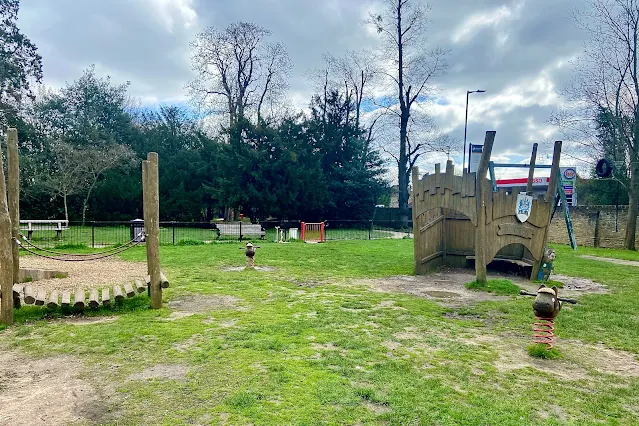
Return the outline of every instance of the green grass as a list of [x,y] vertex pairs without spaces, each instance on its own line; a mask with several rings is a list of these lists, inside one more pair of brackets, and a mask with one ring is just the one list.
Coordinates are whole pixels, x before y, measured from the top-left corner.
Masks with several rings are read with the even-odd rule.
[[561,354],[557,348],[555,347],[549,349],[546,345],[542,344],[535,344],[528,346],[527,350],[529,355],[532,357],[543,359],[556,359],[561,357]]
[[484,291],[494,293],[498,295],[518,295],[521,288],[513,284],[510,280],[502,279],[488,279],[485,283],[481,283],[476,281],[470,282],[465,285],[468,289],[480,291]]
[[[514,297],[468,305],[441,306],[430,300],[405,293],[382,292],[367,285],[374,279],[413,273],[413,242],[401,240],[340,241],[323,244],[265,244],[257,253],[256,264],[277,268],[272,272],[248,271],[226,272],[221,268],[244,265],[241,244],[161,247],[162,264],[172,284],[164,293],[165,308],[149,311],[147,296],[139,295],[119,305],[86,312],[90,316],[116,316],[115,321],[78,326],[62,320],[64,312],[28,306],[16,312],[17,325],[0,331],[0,350],[19,351],[25,359],[67,355],[75,357],[82,376],[103,392],[113,389],[115,394],[103,400],[119,424],[340,425],[508,425],[607,424],[628,425],[639,424],[639,377],[601,372],[600,345],[639,355],[639,319],[636,302],[639,298],[639,275],[633,267],[588,261],[566,247],[557,246],[556,273],[590,278],[608,286],[609,294],[580,296],[578,305],[564,307],[555,322],[561,359],[533,359],[528,352],[533,318],[530,298]],[[173,319],[168,302],[190,295],[231,297],[235,304],[214,305],[192,316]],[[130,376],[160,364],[184,366],[189,370],[183,379],[130,380]],[[144,248],[137,247],[121,255],[126,260],[144,260]],[[513,287],[490,280],[490,290]],[[615,253],[596,249],[596,256],[614,257]],[[410,292],[415,284],[407,280],[405,287]]]

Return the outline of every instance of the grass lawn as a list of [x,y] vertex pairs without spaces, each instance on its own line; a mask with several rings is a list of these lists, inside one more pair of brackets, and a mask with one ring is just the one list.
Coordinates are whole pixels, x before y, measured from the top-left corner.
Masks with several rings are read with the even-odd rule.
[[[107,424],[353,425],[426,425],[639,424],[639,374],[612,374],[596,357],[604,353],[639,355],[639,268],[580,259],[579,254],[639,260],[637,254],[601,249],[573,251],[557,245],[556,273],[593,279],[608,286],[609,294],[581,296],[578,305],[563,308],[556,323],[559,359],[532,359],[527,352],[532,321],[531,299],[514,295],[508,282],[495,282],[486,290],[496,292],[494,300],[456,307],[444,307],[434,301],[405,294],[374,291],[365,282],[393,275],[413,275],[413,240],[337,241],[324,244],[261,244],[255,263],[277,268],[270,272],[251,271],[227,272],[222,268],[244,265],[240,244],[161,247],[162,264],[172,284],[164,293],[165,309],[150,311],[145,295],[126,300],[122,306],[101,309],[86,315],[114,317],[113,321],[79,325],[60,317],[60,312],[49,312],[49,320],[41,320],[44,309],[28,306],[16,312],[17,325],[0,331],[0,351],[13,351],[30,360],[68,355],[80,366],[80,378],[94,385],[104,408],[90,421]],[[169,303],[182,300],[206,306],[191,316],[176,315],[185,305],[171,309]],[[136,248],[122,255],[127,260],[144,260],[144,248]],[[6,384],[2,377],[0,393]]]

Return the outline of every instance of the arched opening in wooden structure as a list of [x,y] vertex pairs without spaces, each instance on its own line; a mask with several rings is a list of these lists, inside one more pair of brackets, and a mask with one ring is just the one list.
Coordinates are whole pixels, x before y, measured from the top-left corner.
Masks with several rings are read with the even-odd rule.
[[[474,255],[474,234],[475,226],[471,218],[461,212],[452,209],[437,207],[423,212],[415,218],[414,228],[419,234],[419,238],[415,238],[415,249],[419,250],[421,260],[416,267],[418,274],[433,270],[442,266],[457,267],[465,267],[467,263],[467,257]],[[426,244],[420,243],[425,241]]]

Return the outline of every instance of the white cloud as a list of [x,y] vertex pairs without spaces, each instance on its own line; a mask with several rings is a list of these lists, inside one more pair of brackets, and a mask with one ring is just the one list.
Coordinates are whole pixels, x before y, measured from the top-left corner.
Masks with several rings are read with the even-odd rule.
[[[524,2],[520,1],[510,6],[502,5],[493,9],[472,14],[463,21],[453,33],[452,39],[453,43],[459,43],[466,42],[483,29],[489,27],[498,28],[504,21],[511,20],[515,20],[520,18]],[[500,32],[498,36],[499,43],[505,43],[509,34]]]
[[193,7],[193,0],[145,0],[153,10],[155,16],[165,25],[167,30],[171,33],[173,33],[177,18],[180,22],[177,23],[180,24],[186,29],[193,27],[197,21],[197,14]]

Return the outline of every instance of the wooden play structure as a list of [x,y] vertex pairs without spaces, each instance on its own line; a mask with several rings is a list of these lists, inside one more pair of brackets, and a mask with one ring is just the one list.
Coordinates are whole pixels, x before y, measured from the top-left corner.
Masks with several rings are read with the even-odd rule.
[[[456,175],[452,161],[448,161],[444,172],[438,163],[435,167],[435,173],[426,175],[420,179],[418,167],[412,169],[413,192],[412,198],[415,268],[415,274],[423,274],[440,266],[465,267],[474,260],[477,281],[486,282],[486,266],[496,260],[502,260],[530,270],[532,279],[537,276],[546,246],[551,215],[553,210],[559,175],[559,165],[561,150],[561,141],[555,142],[549,186],[544,196],[533,199],[525,197],[532,205],[528,204],[528,217],[523,221],[517,217],[518,193],[508,193],[503,190],[494,192],[491,180],[487,178],[490,159],[495,136],[495,131],[487,131],[477,174],[465,172],[461,175]],[[531,193],[537,149],[533,149],[526,193]]]
[[[151,308],[158,309],[162,307],[162,288],[168,288],[169,282],[160,269],[159,250],[159,199],[158,154],[153,152],[149,153],[146,160],[142,161],[142,170],[144,222],[144,238],[137,236],[122,246],[110,248],[102,252],[87,254],[74,254],[57,252],[37,246],[21,234],[19,214],[19,178],[18,137],[16,129],[9,128],[6,136],[8,173],[7,186],[5,182],[3,164],[0,159],[0,321],[5,324],[13,324],[13,308],[20,308],[22,302],[52,308],[60,307],[67,308],[73,307],[77,311],[81,311],[87,306],[93,308],[110,305],[113,300],[117,302],[147,290],[151,301]],[[59,292],[54,289],[50,292],[34,283],[20,284],[19,249],[23,249],[34,255],[64,262],[97,261],[120,253],[142,243],[146,243],[147,263],[147,276],[124,285],[124,291],[120,285],[98,288],[78,288],[72,295],[70,291]]]

